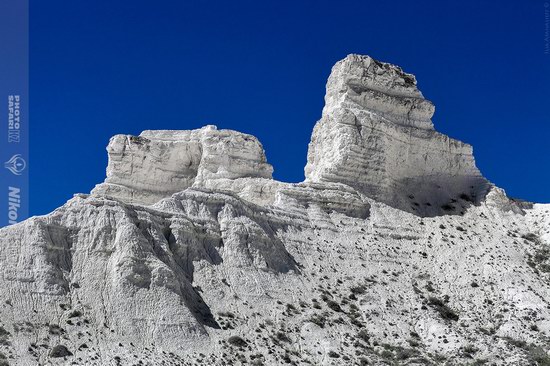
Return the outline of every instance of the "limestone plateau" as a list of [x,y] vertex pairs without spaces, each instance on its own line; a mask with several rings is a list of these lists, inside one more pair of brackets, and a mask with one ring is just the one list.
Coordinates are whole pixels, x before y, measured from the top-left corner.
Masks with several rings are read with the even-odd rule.
[[470,146],[435,131],[431,119],[435,108],[418,89],[415,77],[398,67],[366,56],[350,55],[334,65],[326,87],[325,107],[311,137],[304,182],[296,184],[275,181],[260,142],[254,136],[210,126],[190,131],[144,131],[140,136],[118,135],[109,140],[107,178],[89,194],[78,194],[52,213],[0,229],[0,365],[484,365],[550,365],[550,205],[514,200],[482,176],[475,164]]

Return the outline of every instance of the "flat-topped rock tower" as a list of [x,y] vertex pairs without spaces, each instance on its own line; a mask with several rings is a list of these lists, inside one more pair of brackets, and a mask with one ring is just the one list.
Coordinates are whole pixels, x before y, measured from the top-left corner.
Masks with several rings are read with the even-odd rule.
[[253,136],[230,130],[218,130],[216,126],[209,125],[197,130],[185,130],[171,131],[167,130],[145,131],[138,136],[124,135],[116,135],[111,139],[107,148],[109,159],[107,170],[107,177],[104,183],[100,184],[93,190],[94,194],[116,197],[127,202],[146,204],[152,204],[175,193],[190,187],[221,187],[225,184],[238,183],[243,178],[250,178],[250,183],[256,178],[272,179],[273,168],[267,163],[264,151],[258,140]]

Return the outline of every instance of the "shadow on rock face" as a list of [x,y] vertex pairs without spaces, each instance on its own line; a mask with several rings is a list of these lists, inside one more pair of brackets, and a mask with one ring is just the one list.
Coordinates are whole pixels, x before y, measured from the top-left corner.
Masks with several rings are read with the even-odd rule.
[[490,183],[482,177],[439,177],[436,179],[432,177],[424,178],[417,179],[405,179],[398,183],[394,194],[391,198],[379,197],[380,201],[386,203],[390,206],[406,211],[421,217],[432,217],[448,215],[462,215],[473,205],[477,206],[484,200],[491,187]]
[[[217,329],[221,328],[214,317],[210,308],[205,302],[200,293],[200,289],[193,286],[194,261],[204,260],[213,265],[219,265],[222,261],[216,247],[220,242],[219,237],[206,235],[204,230],[188,225],[175,224],[173,229],[169,221],[159,222],[157,226],[146,221],[138,221],[136,224],[147,241],[150,245],[154,255],[168,267],[174,280],[170,282],[157,282],[157,284],[169,288],[180,297],[182,303],[189,309],[200,324]],[[149,287],[151,283],[150,268],[147,268],[149,281]],[[137,269],[147,266],[143,264]],[[139,287],[140,283],[133,283]]]

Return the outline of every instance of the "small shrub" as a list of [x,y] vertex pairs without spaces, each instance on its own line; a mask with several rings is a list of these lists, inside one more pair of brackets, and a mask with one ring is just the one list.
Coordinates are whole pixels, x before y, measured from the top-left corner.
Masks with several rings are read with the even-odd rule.
[[73,355],[68,349],[66,346],[62,345],[55,345],[50,352],[49,356],[53,358],[57,358],[71,356]]
[[364,329],[363,329],[358,332],[358,337],[366,343],[368,344],[370,340],[370,336],[368,332]]
[[484,334],[490,336],[488,335],[493,335],[497,332],[496,331],[494,328],[490,328],[488,329],[483,327],[479,327],[478,330],[480,332]]
[[471,345],[466,345],[463,349],[463,353],[468,357],[472,357],[473,355],[479,351],[475,346]]
[[69,318],[72,318],[79,317],[83,314],[79,311],[77,310],[72,311],[69,315]]
[[390,360],[394,358],[394,353],[387,349],[385,349],[380,352],[379,356],[385,359],[389,359]]
[[539,239],[538,235],[532,233],[529,233],[521,235],[522,238],[529,241],[536,243],[540,242],[539,241]]
[[473,360],[472,366],[481,366],[487,364],[489,361],[486,359],[478,359],[474,361]]
[[59,325],[51,324],[49,325],[48,326],[48,330],[50,334],[55,335],[59,335],[63,333],[64,333],[64,331]]
[[463,194],[460,194],[459,198],[465,201],[473,203],[474,202],[473,198],[469,195],[465,193],[461,193]]
[[359,285],[361,286],[356,286],[351,288],[350,290],[354,295],[363,294],[365,293],[366,287],[363,285]]
[[227,339],[228,343],[234,346],[239,347],[245,347],[247,344],[247,342],[242,338],[238,336],[232,336]]
[[10,331],[9,333],[4,327],[0,326],[0,345],[8,346],[11,344],[9,340],[8,339],[10,335]]
[[515,347],[523,349],[527,348],[527,343],[523,340],[521,340],[506,336],[502,338],[505,340],[511,345]]
[[396,358],[399,360],[403,360],[408,359],[417,355],[418,355],[418,351],[413,349],[401,347],[396,347]]
[[431,292],[435,292],[437,290],[434,287],[432,282],[430,281],[428,281],[425,287],[427,291]]
[[287,353],[286,353],[282,356],[282,360],[286,363],[288,364],[292,363],[292,359],[291,359],[289,354]]
[[277,332],[276,334],[276,338],[281,341],[289,343],[293,342],[291,340],[285,333],[281,332]]
[[358,327],[362,327],[363,325],[363,323],[359,320],[355,318],[351,318],[350,321],[352,324]]
[[222,317],[233,318],[231,319],[235,318],[235,316],[232,312],[220,312],[217,314],[221,317]]
[[342,312],[342,310],[340,306],[337,302],[334,301],[329,299],[329,300],[326,301],[327,306],[332,310],[336,312]]
[[454,210],[454,206],[453,206],[449,204],[445,204],[440,207],[445,211],[450,211]]
[[428,304],[438,312],[442,318],[449,320],[458,321],[459,317],[456,313],[439,299],[435,297],[429,297],[428,300]]
[[320,328],[324,328],[327,322],[327,317],[326,313],[324,313],[319,315],[317,314],[313,315],[309,320],[310,322],[315,324],[319,326]]
[[417,340],[413,339],[410,339],[407,341],[411,347],[419,347],[421,344]]

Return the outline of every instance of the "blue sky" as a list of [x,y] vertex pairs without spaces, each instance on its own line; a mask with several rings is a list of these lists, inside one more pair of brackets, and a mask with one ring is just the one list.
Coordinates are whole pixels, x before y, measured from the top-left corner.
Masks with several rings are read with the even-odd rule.
[[104,179],[107,161],[106,146],[110,137],[116,133],[137,134],[145,129],[193,129],[208,124],[253,134],[262,141],[277,180],[301,182],[311,130],[322,111],[325,81],[333,64],[350,53],[368,54],[380,60],[397,64],[416,75],[420,90],[436,104],[435,129],[473,145],[478,166],[486,177],[507,191],[510,196],[550,203],[550,55],[544,53],[544,1],[320,1],[277,1],[97,0],[91,1],[31,0],[30,32],[31,214],[44,214],[63,204],[77,192],[87,192]]

